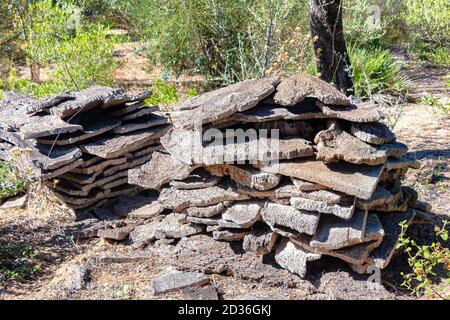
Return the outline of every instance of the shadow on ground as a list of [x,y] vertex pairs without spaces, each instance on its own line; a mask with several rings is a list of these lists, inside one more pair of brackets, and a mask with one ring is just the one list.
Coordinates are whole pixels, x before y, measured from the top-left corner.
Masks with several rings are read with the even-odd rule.
[[45,278],[50,276],[53,269],[62,263],[67,259],[77,254],[77,249],[71,239],[65,236],[64,232],[59,226],[50,224],[45,224],[31,220],[26,220],[18,219],[18,223],[10,223],[6,225],[0,225],[0,296],[6,293],[11,294],[19,293],[22,288],[28,287],[41,278]]

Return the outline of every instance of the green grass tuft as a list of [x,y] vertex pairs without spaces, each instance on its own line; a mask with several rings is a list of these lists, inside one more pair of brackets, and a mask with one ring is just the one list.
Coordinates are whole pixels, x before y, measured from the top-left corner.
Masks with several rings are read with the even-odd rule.
[[0,165],[0,200],[12,197],[17,195],[25,191],[26,187],[26,179],[14,172],[11,166],[8,162],[2,162]]
[[382,94],[401,95],[405,93],[410,86],[410,81],[407,77],[400,74],[400,70],[401,66],[393,58],[389,50],[378,47],[357,47],[354,45],[349,47],[349,54],[352,66],[352,70],[355,87],[355,96],[362,98],[368,98],[375,94]]

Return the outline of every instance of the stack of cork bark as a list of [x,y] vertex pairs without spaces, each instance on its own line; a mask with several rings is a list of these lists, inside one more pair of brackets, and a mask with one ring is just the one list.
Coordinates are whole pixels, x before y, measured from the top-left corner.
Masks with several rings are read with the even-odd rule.
[[400,179],[409,167],[418,167],[418,162],[410,158],[405,145],[396,141],[395,136],[383,122],[380,114],[372,104],[354,104],[331,85],[309,75],[301,75],[296,78],[249,80],[201,95],[177,105],[171,115],[173,126],[160,140],[165,150],[156,152],[150,161],[129,173],[129,182],[145,188],[161,190],[158,203],[170,212],[147,225],[142,225],[131,236],[132,240],[144,238],[148,240],[185,238],[201,233],[207,233],[218,241],[240,241],[244,250],[261,255],[272,254],[279,265],[302,277],[306,275],[307,263],[327,255],[342,259],[358,272],[366,273],[369,266],[386,267],[394,252],[402,221],[411,222],[415,215],[414,206],[418,196],[412,189],[401,185]]
[[128,170],[144,163],[151,159],[153,151],[160,149],[159,139],[169,128],[168,119],[154,107],[146,107],[143,101],[150,96],[150,92],[145,92],[135,96],[129,96],[120,89],[99,86],[95,86],[78,92],[57,95],[45,100],[37,101],[25,96],[15,95],[4,100],[0,109],[0,158],[12,161],[13,165],[20,166],[55,190],[55,195],[73,209],[82,209],[98,204],[103,200],[134,192],[137,187],[128,185]]

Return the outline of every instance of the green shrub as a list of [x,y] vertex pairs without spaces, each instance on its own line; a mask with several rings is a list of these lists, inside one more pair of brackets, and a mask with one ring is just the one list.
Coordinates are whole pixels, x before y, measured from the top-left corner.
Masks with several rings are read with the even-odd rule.
[[108,85],[112,83],[112,73],[115,67],[112,57],[113,53],[113,39],[106,37],[107,28],[99,24],[95,24],[85,21],[80,21],[80,25],[71,22],[73,18],[73,10],[69,4],[60,6],[49,0],[45,0],[31,4],[30,13],[41,18],[29,25],[30,31],[30,39],[26,49],[30,59],[41,65],[55,66],[51,76],[53,85],[65,88],[66,90],[81,89],[94,84],[103,84]]
[[375,21],[377,13],[371,9],[371,6],[376,5],[381,5],[379,1],[369,0],[349,0],[345,2],[345,6],[343,13],[344,32],[348,41],[362,43],[377,41],[383,37],[386,33],[389,20],[388,16],[384,15],[382,19]]
[[439,65],[450,65],[449,37],[450,33],[450,3],[445,0],[411,0],[406,2],[406,10],[403,12],[402,17],[407,25],[409,31],[410,41],[412,44],[410,51],[416,54],[420,59],[427,60]]
[[151,88],[152,92],[152,96],[145,101],[146,106],[156,106],[160,105],[167,109],[168,109],[170,104],[178,102],[179,99],[178,94],[176,89],[173,85],[166,83],[161,79],[157,79],[155,86]]
[[444,299],[450,299],[445,293],[439,292],[438,288],[433,287],[432,277],[437,276],[436,269],[440,267],[447,271],[447,282],[450,283],[450,250],[443,244],[449,241],[449,233],[446,228],[450,222],[444,220],[441,227],[435,227],[436,236],[436,240],[429,245],[420,245],[405,235],[404,231],[406,227],[406,222],[401,222],[402,232],[399,237],[399,242],[396,249],[402,248],[408,257],[408,264],[411,269],[412,273],[401,273],[404,280],[402,285],[418,296],[424,295],[430,295],[434,294]]
[[433,112],[446,116],[450,115],[450,104],[442,102],[440,97],[434,96],[432,95],[428,95],[423,97],[419,100],[420,105],[421,104],[428,105],[432,107],[433,107]]
[[4,90],[13,91],[19,92],[32,95],[38,98],[43,97],[49,96],[59,92],[65,91],[67,87],[63,84],[51,80],[40,84],[32,81],[26,78],[18,78],[16,69],[12,68],[10,71],[5,83],[4,82],[3,88]]
[[374,94],[393,94],[397,95],[405,93],[410,85],[410,81],[407,77],[400,75],[400,64],[396,63],[389,50],[378,47],[367,47],[359,48],[352,44],[349,48],[349,54],[352,67],[352,71],[355,87],[355,95],[361,98],[365,98],[370,97]]
[[41,269],[41,263],[36,262],[35,258],[38,252],[28,245],[22,245],[0,244],[0,274],[5,280],[28,279],[38,273]]
[[[161,106],[168,110],[170,109],[172,105],[180,100],[180,95],[177,90],[173,85],[168,82],[169,76],[167,73],[163,73],[160,77],[156,82],[154,86],[149,89],[152,91],[152,96],[145,101],[146,106]],[[181,95],[181,98],[188,99],[198,95],[198,92],[196,88],[191,88],[186,91],[186,93]]]
[[14,171],[11,166],[8,162],[0,162],[0,200],[12,197],[17,195],[25,191],[26,187],[26,179]]
[[428,61],[436,65],[446,66],[450,66],[450,50],[448,46],[441,46],[434,44],[428,43],[418,40],[411,45],[408,51],[412,54],[416,56],[419,60]]
[[[195,0],[191,1],[177,0],[170,1],[160,0],[132,0],[130,1],[118,1],[120,9],[135,23],[135,35],[144,38],[148,45],[148,54],[154,63],[159,63],[178,74],[185,70],[190,70],[207,75],[210,81],[226,84],[245,79],[259,77],[275,71],[297,72],[305,66],[304,60],[311,60],[312,54],[307,18],[306,6],[304,2],[291,0],[281,1],[266,0],[262,1],[250,0]],[[299,28],[301,32],[293,34]]]
[[107,36],[108,29],[102,24],[88,22],[82,15],[78,15],[75,5],[76,1],[69,0],[63,2],[48,0],[27,2],[22,9],[12,4],[11,19],[23,22],[24,46],[28,64],[37,68],[48,67],[52,69],[49,80],[43,83],[35,83],[27,79],[19,79],[14,68],[9,72],[9,76],[3,87],[8,90],[14,90],[31,94],[38,97],[46,96],[63,91],[79,90],[95,84],[111,85],[113,81],[113,72],[116,66],[113,59],[113,48],[116,38]]
[[198,95],[198,92],[196,88],[191,88],[187,91],[186,96],[186,98],[190,98],[194,97]]
[[236,56],[236,47],[232,41],[235,36],[234,31],[242,29],[241,25],[245,11],[239,9],[241,0],[222,1],[212,0],[213,1],[197,0],[190,1],[178,0],[169,1],[159,0],[133,0],[129,1],[119,1],[120,7],[136,24],[136,32],[147,41],[149,57],[155,62],[160,62],[166,67],[178,72],[187,69],[194,69],[198,71],[213,74],[224,68],[223,64],[225,55],[229,56],[228,60],[231,64],[231,56]]
[[[23,61],[23,49],[22,51],[23,44],[18,26],[20,26],[19,22],[12,18],[12,14],[11,10],[12,4],[12,0],[2,0],[0,3],[0,77],[3,78],[9,72],[9,66],[13,64],[16,61]],[[16,0],[17,4],[24,0]]]
[[450,32],[450,27],[449,23],[450,19],[450,3],[446,0],[410,0],[406,2],[406,10],[403,14],[403,17],[409,28],[413,40],[419,39],[426,42],[436,43],[440,46],[448,45],[448,43]]
[[59,58],[54,71],[52,75],[57,83],[64,83],[67,89],[82,89],[94,84],[112,85],[112,75],[116,66],[112,58],[113,52],[113,45],[112,40],[106,37],[106,28],[100,25],[91,26],[89,30],[78,30],[74,37],[61,43],[58,55]]

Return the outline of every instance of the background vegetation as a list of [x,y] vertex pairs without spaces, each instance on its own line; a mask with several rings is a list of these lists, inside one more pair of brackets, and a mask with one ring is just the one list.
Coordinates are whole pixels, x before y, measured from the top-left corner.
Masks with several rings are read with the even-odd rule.
[[[203,75],[212,85],[222,85],[250,78],[261,77],[271,73],[296,73],[303,71],[315,74],[316,70],[309,30],[307,1],[285,0],[195,0],[189,1],[175,0],[7,0],[0,3],[0,73],[2,90],[15,90],[42,96],[65,90],[81,89],[94,83],[112,84],[115,64],[113,47],[123,39],[108,35],[109,28],[127,29],[132,41],[141,41],[152,66],[158,65],[175,76],[185,73]],[[444,0],[383,1],[379,0],[346,0],[344,4],[344,18],[346,37],[349,45],[357,96],[368,98],[377,93],[402,94],[407,90],[408,81],[399,75],[400,66],[395,63],[391,55],[392,48],[404,48],[413,56],[437,65],[449,66],[449,2]],[[17,78],[17,66],[29,66],[31,76],[27,79]],[[39,80],[39,68],[52,67],[48,81]]]

